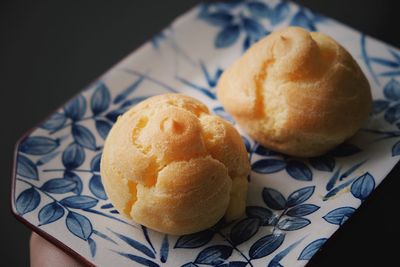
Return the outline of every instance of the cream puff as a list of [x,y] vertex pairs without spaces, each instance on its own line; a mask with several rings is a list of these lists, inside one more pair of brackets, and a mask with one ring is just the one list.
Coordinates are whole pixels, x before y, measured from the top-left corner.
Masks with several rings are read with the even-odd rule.
[[219,81],[217,94],[219,100],[227,111],[234,117],[239,124],[252,138],[266,147],[290,155],[304,157],[318,156],[325,153],[355,134],[368,117],[372,104],[372,100],[370,86],[360,67],[349,53],[333,39],[326,35],[318,32],[310,32],[298,27],[289,27],[273,33],[256,43],[245,52],[243,56],[226,69]]
[[230,221],[244,214],[248,184],[247,179],[250,169],[247,152],[240,136],[233,126],[219,117],[210,114],[206,106],[193,98],[179,94],[166,94],[149,98],[135,106],[119,117],[106,139],[101,161],[101,176],[106,193],[117,210],[138,223],[164,233],[179,235],[193,233],[211,227],[223,217]]

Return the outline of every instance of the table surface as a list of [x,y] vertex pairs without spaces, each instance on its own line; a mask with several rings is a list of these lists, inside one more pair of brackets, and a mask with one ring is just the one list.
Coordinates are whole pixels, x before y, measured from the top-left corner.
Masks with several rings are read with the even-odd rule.
[[[155,1],[141,1],[123,0],[110,2],[106,1],[8,1],[2,0],[0,6],[0,112],[3,123],[0,131],[1,153],[0,207],[1,217],[1,260],[13,266],[25,266],[29,265],[28,229],[13,218],[9,207],[12,160],[14,144],[20,136],[94,79],[167,25],[177,16],[200,1],[193,0]],[[392,214],[398,209],[397,188],[400,188],[400,165],[397,166],[345,225],[324,245],[322,250],[311,260],[308,266],[380,266],[384,262],[397,262],[397,247],[391,245],[391,240],[400,238],[400,229]],[[384,0],[376,1],[339,0],[333,1],[305,0],[296,1],[318,12],[333,18],[392,45],[400,48],[400,40],[397,1]]]

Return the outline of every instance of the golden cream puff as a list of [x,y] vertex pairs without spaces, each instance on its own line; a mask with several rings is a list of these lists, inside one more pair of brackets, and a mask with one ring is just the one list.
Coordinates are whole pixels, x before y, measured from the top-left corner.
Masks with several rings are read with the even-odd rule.
[[226,69],[219,81],[217,94],[220,101],[228,112],[232,114],[241,127],[254,139],[266,147],[292,156],[308,157],[320,155],[333,148],[355,134],[369,115],[372,104],[370,86],[360,67],[349,53],[333,39],[326,35],[318,32],[310,32],[298,27],[289,27],[273,33],[256,43],[246,51],[244,55]]
[[180,235],[200,231],[212,226],[224,216],[228,220],[236,219],[244,213],[247,193],[247,179],[250,169],[247,152],[240,136],[233,126],[219,117],[210,114],[206,106],[193,98],[179,94],[166,94],[149,98],[135,106],[119,117],[106,139],[101,161],[101,175],[106,193],[117,210],[138,223],[161,232]]

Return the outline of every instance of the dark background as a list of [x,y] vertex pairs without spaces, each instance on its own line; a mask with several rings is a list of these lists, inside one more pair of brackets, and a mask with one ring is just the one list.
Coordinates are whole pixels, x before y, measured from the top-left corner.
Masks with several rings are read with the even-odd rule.
[[[98,76],[104,72],[137,47],[170,23],[174,18],[200,1],[192,0],[150,1],[127,0],[123,1],[2,1],[0,3],[0,107],[1,125],[0,132],[1,152],[0,171],[1,247],[2,263],[6,262],[13,266],[25,266],[29,265],[28,229],[12,217],[9,207],[13,146],[20,136]],[[392,246],[389,242],[400,237],[399,223],[393,218],[393,211],[398,211],[398,196],[400,169],[399,164],[348,222],[330,239],[319,253],[314,257],[308,266],[379,266],[386,262],[398,262],[398,247]],[[378,1],[335,0],[337,1],[305,0],[299,2],[318,12],[331,17],[395,46],[400,48],[399,7],[394,5],[397,1],[382,0]]]

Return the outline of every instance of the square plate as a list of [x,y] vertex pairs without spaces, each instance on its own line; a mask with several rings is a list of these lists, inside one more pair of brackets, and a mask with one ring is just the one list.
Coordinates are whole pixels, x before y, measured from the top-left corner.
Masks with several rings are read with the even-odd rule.
[[[20,140],[16,148],[12,193],[12,204],[15,215],[35,231],[90,265],[107,266],[124,266],[141,264],[147,266],[202,266],[206,265],[231,266],[304,266],[323,244],[353,213],[398,162],[400,153],[400,104],[400,83],[395,79],[400,77],[400,51],[296,4],[280,1],[266,0],[262,1],[233,1],[229,3],[203,4],[192,9],[97,80]],[[249,153],[252,169],[246,216],[229,226],[219,225],[199,233],[183,236],[174,236],[162,234],[133,223],[118,214],[104,192],[99,173],[99,163],[104,139],[116,118],[134,104],[150,96],[168,92],[180,92],[194,97],[206,103],[213,112],[234,123],[215,97],[215,85],[222,71],[245,51],[254,42],[271,31],[289,25],[296,25],[330,34],[354,56],[369,79],[374,99],[374,109],[367,124],[352,139],[323,156],[309,159],[292,158],[266,149],[254,142],[238,127]]]

